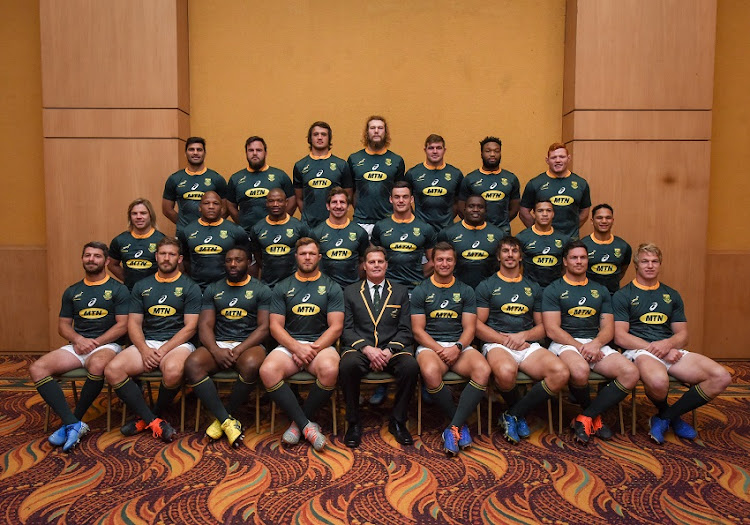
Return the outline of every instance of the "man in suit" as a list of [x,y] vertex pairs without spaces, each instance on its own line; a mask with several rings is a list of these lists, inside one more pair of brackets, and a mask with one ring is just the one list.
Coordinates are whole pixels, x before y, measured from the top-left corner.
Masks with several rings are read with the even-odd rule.
[[387,372],[395,376],[397,385],[394,405],[389,425],[389,431],[401,445],[413,445],[413,439],[406,427],[407,414],[409,402],[416,386],[419,368],[413,355],[409,295],[406,287],[385,278],[388,265],[385,248],[370,246],[365,253],[366,279],[348,286],[344,291],[345,313],[344,331],[341,340],[342,355],[340,363],[339,376],[346,404],[346,416],[349,426],[345,436],[346,447],[355,448],[361,443],[362,429],[358,412],[361,379],[370,371]]

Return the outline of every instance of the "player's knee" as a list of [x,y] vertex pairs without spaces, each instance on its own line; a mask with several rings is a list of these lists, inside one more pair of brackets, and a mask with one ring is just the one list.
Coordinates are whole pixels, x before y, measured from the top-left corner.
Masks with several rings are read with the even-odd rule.
[[162,363],[161,370],[164,384],[170,387],[180,384],[182,382],[184,371],[184,362],[169,362],[167,363]]
[[545,382],[550,389],[556,392],[562,389],[568,382],[570,378],[570,372],[566,365],[557,359],[557,362],[549,368],[548,372],[545,377]]
[[103,375],[106,366],[110,360],[109,358],[103,358],[95,355],[88,359],[86,368],[90,375],[99,376]]
[[511,389],[515,385],[517,373],[517,369],[514,365],[504,362],[502,363],[496,363],[492,368],[494,380],[500,388],[502,390],[506,391]]
[[427,387],[431,389],[437,388],[440,384],[442,380],[442,375],[441,371],[437,365],[433,363],[426,363],[420,365],[420,371]]
[[30,365],[29,370],[30,376],[32,381],[36,382],[50,375],[49,371],[45,365],[43,359],[39,359]]
[[238,372],[244,377],[255,377],[258,375],[258,371],[263,362],[265,356],[251,351],[252,350],[247,350],[241,355],[236,364]]
[[327,386],[335,386],[338,376],[339,369],[338,362],[335,360],[327,361],[317,369],[318,374],[317,378],[322,385]]
[[620,367],[616,376],[619,383],[624,387],[631,390],[636,384],[640,378],[640,374],[638,369],[632,362],[625,360]]
[[588,380],[590,373],[590,369],[587,363],[577,363],[576,364],[569,366],[569,382],[576,386],[584,386],[588,384]]
[[206,368],[201,361],[193,354],[184,362],[184,375],[188,383],[195,383],[204,378],[207,374]]
[[104,375],[108,383],[113,385],[118,383],[124,380],[127,375],[122,368],[118,359],[114,359],[105,366],[104,371]]
[[709,380],[715,392],[714,396],[724,391],[728,387],[731,382],[731,374],[721,365],[715,362],[709,371]]
[[484,359],[480,360],[477,360],[477,364],[473,368],[471,375],[471,379],[476,383],[482,385],[486,385],[488,384],[491,371],[490,367]]
[[272,361],[266,360],[261,366],[259,370],[259,376],[265,388],[269,388],[275,385],[284,378],[281,369],[274,365]]

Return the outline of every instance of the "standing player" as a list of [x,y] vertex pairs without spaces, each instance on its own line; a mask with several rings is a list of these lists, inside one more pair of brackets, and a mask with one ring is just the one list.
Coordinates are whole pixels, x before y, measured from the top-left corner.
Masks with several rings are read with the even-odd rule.
[[[150,429],[154,435],[169,443],[176,432],[168,422],[158,417],[166,407],[170,405],[179,391],[183,376],[184,362],[195,348],[189,341],[196,332],[200,310],[201,294],[199,287],[190,279],[179,271],[179,265],[182,260],[179,243],[175,238],[165,237],[157,245],[156,259],[158,267],[157,273],[136,283],[132,291],[128,321],[128,332],[132,345],[121,352],[105,367],[105,375],[109,384],[113,385],[115,392],[137,417],[121,427],[121,434],[128,436]],[[130,378],[158,368],[163,376],[155,406],[151,410],[144,400],[140,387]]]
[[297,206],[291,181],[284,170],[266,165],[267,148],[265,140],[258,136],[251,136],[246,140],[245,148],[248,166],[232,175],[228,184],[227,207],[232,220],[243,227],[248,233],[253,226],[266,215],[266,198],[272,188],[281,188],[285,195],[285,205],[287,213],[292,214]]
[[412,207],[414,201],[411,188],[406,181],[399,181],[392,187],[390,201],[392,205],[393,215],[378,222],[372,230],[371,240],[373,245],[384,247],[388,255],[389,267],[387,276],[395,282],[405,285],[410,291],[418,284],[431,272],[431,252],[435,243],[436,233],[432,226],[416,218],[413,212]]
[[[273,292],[270,313],[270,332],[279,345],[269,353],[260,369],[260,377],[271,399],[282,408],[292,422],[281,438],[285,445],[297,445],[302,434],[318,452],[325,447],[326,439],[318,424],[312,421],[319,408],[330,399],[335,387],[339,369],[339,356],[333,346],[342,333],[344,318],[343,293],[339,285],[319,271],[320,254],[317,243],[312,238],[301,238],[296,245],[297,272],[279,283]],[[304,369],[317,378],[303,406],[299,405],[291,389],[284,379]]]
[[593,233],[581,239],[588,251],[589,259],[587,277],[592,280],[604,284],[613,295],[619,288],[621,280],[628,269],[632,255],[632,250],[629,244],[623,239],[612,234],[611,230],[614,222],[612,206],[605,204],[599,204],[593,208],[591,221],[594,229]]
[[179,231],[177,236],[182,246],[183,260],[185,271],[203,291],[212,282],[222,279],[226,276],[224,260],[226,251],[236,246],[247,246],[248,241],[246,232],[239,226],[221,217],[222,203],[218,194],[213,191],[208,191],[202,196],[200,206],[200,218],[188,224],[184,229]]
[[[472,440],[466,421],[484,396],[490,373],[490,367],[480,353],[472,347],[476,326],[476,303],[474,290],[456,279],[453,274],[456,262],[455,251],[448,243],[437,243],[432,254],[434,274],[414,289],[411,298],[411,319],[414,338],[418,346],[416,350],[417,361],[429,393],[451,423],[442,433],[445,450],[451,455],[456,455],[459,450],[471,446]],[[443,383],[443,376],[449,370],[471,379],[461,394],[457,407],[453,402],[452,393]]]
[[[81,420],[102,389],[104,381],[103,373],[105,367],[121,349],[120,343],[127,330],[128,292],[124,286],[107,275],[108,248],[104,243],[90,242],[83,246],[82,261],[85,274],[84,279],[67,288],[63,295],[58,324],[58,333],[70,343],[52,351],[35,361],[30,367],[30,375],[39,394],[61,419],[64,424],[47,439],[54,446],[62,446],[65,452],[71,451],[90,428]],[[88,372],[80,397],[73,412],[68,407],[63,391],[56,380],[52,376],[70,371],[84,366]]]
[[487,136],[480,143],[480,149],[482,161],[482,167],[468,174],[464,179],[460,187],[458,207],[460,215],[464,216],[465,203],[470,195],[481,195],[487,203],[487,216],[489,221],[501,229],[506,236],[511,233],[510,223],[518,213],[520,204],[520,185],[517,176],[508,170],[500,168],[502,143],[498,137]]
[[[477,286],[477,335],[484,343],[482,350],[492,370],[493,376],[510,408],[500,418],[505,438],[512,443],[518,443],[520,439],[529,437],[530,430],[525,419],[526,414],[535,407],[553,397],[565,386],[569,378],[569,371],[563,362],[538,344],[546,336],[542,320],[542,290],[534,283],[523,276],[521,269],[521,245],[515,237],[507,236],[500,241],[496,256],[500,264],[500,270]],[[523,398],[518,399],[516,387],[518,369],[538,381]]]
[[[543,291],[543,322],[547,335],[552,341],[550,348],[567,366],[570,371],[570,392],[583,409],[583,413],[577,416],[571,424],[577,440],[585,444],[595,435],[603,439],[611,439],[612,431],[601,421],[601,414],[621,401],[627,396],[638,381],[638,369],[617,351],[608,346],[614,335],[614,324],[610,294],[604,286],[589,280],[586,276],[588,257],[585,246],[579,241],[573,241],[566,245],[563,254],[564,276],[551,284]],[[595,400],[591,402],[588,384],[589,374],[591,370],[612,380],[600,391]]]
[[136,282],[141,279],[153,274],[157,271],[155,258],[156,244],[165,235],[156,229],[156,217],[152,204],[147,199],[137,198],[129,204],[127,213],[128,221],[128,230],[115,237],[110,244],[110,255],[107,269],[131,291]]
[[222,200],[227,198],[227,183],[221,175],[205,166],[205,158],[206,154],[205,139],[198,137],[191,137],[186,140],[185,152],[189,167],[174,173],[166,180],[162,203],[162,213],[175,224],[178,232],[189,223],[199,218],[199,203],[204,193],[208,191],[216,191]]
[[459,169],[445,162],[444,158],[446,149],[443,137],[436,134],[431,134],[426,138],[424,150],[426,155],[426,160],[407,171],[404,178],[412,186],[415,200],[415,214],[417,218],[429,224],[438,232],[452,224],[457,213],[457,201],[458,191],[464,176]]
[[549,168],[546,172],[539,175],[530,180],[525,187],[521,201],[520,217],[525,226],[530,227],[534,221],[531,212],[536,202],[544,200],[549,200],[555,208],[554,228],[576,241],[579,236],[579,229],[586,221],[591,203],[589,186],[586,180],[567,169],[571,158],[565,145],[560,143],[554,143],[549,147],[546,159]]
[[280,281],[293,273],[295,266],[295,246],[298,240],[308,235],[308,227],[297,219],[288,214],[285,208],[285,197],[282,189],[274,188],[268,194],[266,201],[268,215],[256,223],[250,231],[250,240],[256,255],[256,260],[260,261],[262,269],[261,276],[262,281],[272,288]]
[[[225,434],[231,446],[237,444],[242,434],[240,422],[231,416],[246,401],[257,380],[259,368],[265,357],[265,350],[262,344],[269,333],[269,311],[271,291],[268,287],[248,275],[249,253],[245,247],[235,247],[227,251],[225,259],[227,278],[209,285],[203,296],[202,309],[199,320],[199,333],[202,346],[189,356],[185,363],[185,376],[189,385],[200,399],[216,418],[205,432],[212,439],[218,439]],[[229,368],[235,369],[239,376],[233,386],[227,407],[222,403],[210,375]]]
[[375,223],[384,218],[390,213],[389,198],[393,184],[404,177],[405,168],[403,158],[388,149],[391,139],[385,118],[380,116],[372,116],[367,119],[362,140],[365,148],[350,155],[347,161],[353,178],[355,193],[355,203],[354,220],[371,235]]
[[326,205],[329,215],[328,219],[313,229],[311,235],[319,244],[322,257],[320,266],[323,273],[329,276],[343,288],[359,280],[359,273],[360,263],[369,244],[368,234],[362,227],[350,220],[347,216],[350,204],[349,196],[346,190],[340,187],[334,187],[329,192]]
[[[708,403],[726,389],[731,381],[731,376],[724,367],[707,357],[684,349],[688,342],[688,331],[682,298],[677,291],[661,283],[658,279],[662,261],[661,251],[655,244],[640,244],[633,261],[636,269],[636,278],[613,296],[616,343],[626,350],[624,355],[633,361],[638,368],[647,395],[659,411],[650,420],[650,437],[659,444],[664,443],[664,435],[671,425],[676,436],[686,439],[694,439],[697,433],[690,425],[681,419],[681,415]],[[692,386],[672,405],[668,405],[669,375]]]
[[332,130],[329,124],[318,120],[309,127],[307,141],[310,148],[310,154],[298,161],[293,168],[293,184],[296,197],[296,203],[301,213],[301,220],[311,229],[325,221],[328,216],[326,204],[329,191],[334,187],[343,187],[350,199],[353,192],[353,183],[348,164],[342,159],[331,154],[332,140]]
[[556,230],[552,225],[555,214],[553,206],[550,201],[540,201],[535,204],[533,213],[534,223],[531,227],[520,232],[517,237],[521,243],[523,253],[524,275],[544,288],[556,279],[560,277],[562,269],[562,255],[564,247],[569,242],[569,237]]
[[475,289],[478,284],[491,275],[497,270],[497,260],[495,256],[500,240],[504,235],[503,230],[486,221],[486,203],[482,195],[471,195],[466,199],[464,211],[464,219],[441,231],[438,235],[438,241],[445,241],[453,246],[457,254],[456,276],[462,281]]

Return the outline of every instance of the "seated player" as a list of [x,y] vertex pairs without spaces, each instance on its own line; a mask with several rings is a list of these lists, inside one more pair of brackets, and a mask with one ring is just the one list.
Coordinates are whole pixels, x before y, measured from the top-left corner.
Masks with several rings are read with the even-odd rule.
[[591,221],[594,229],[593,233],[581,239],[588,251],[589,259],[587,277],[592,280],[600,283],[607,287],[612,295],[620,288],[620,282],[628,269],[632,255],[632,250],[629,244],[623,239],[612,234],[612,227],[614,220],[612,207],[607,204],[599,204],[593,208]]
[[[455,251],[449,243],[441,242],[436,245],[431,256],[435,273],[416,287],[411,296],[411,319],[414,338],[418,346],[416,350],[417,360],[428,391],[450,422],[442,434],[445,449],[449,455],[455,455],[462,449],[471,446],[472,440],[466,421],[484,396],[490,373],[490,368],[483,356],[471,346],[476,331],[476,301],[473,289],[455,278],[453,273],[456,265]],[[458,407],[454,404],[451,391],[443,384],[443,376],[449,370],[471,379],[459,398]]]
[[[512,443],[518,443],[520,439],[529,437],[530,431],[525,416],[530,410],[556,395],[568,382],[569,372],[565,364],[538,343],[546,337],[542,320],[542,292],[538,285],[522,276],[520,243],[515,237],[507,236],[500,240],[496,255],[501,269],[494,275],[480,283],[477,289],[477,335],[484,343],[482,350],[492,370],[493,375],[509,408],[500,418],[499,424],[504,428],[504,437]],[[523,398],[518,399],[516,380],[518,369],[538,381]],[[474,197],[469,197],[467,207]]]
[[128,224],[128,230],[115,237],[110,244],[110,255],[107,269],[130,290],[138,280],[154,274],[157,270],[155,259],[156,243],[165,235],[156,229],[156,217],[152,204],[147,199],[139,198],[131,202],[127,210]]
[[562,275],[562,254],[564,246],[568,243],[569,237],[557,231],[552,225],[555,213],[552,203],[548,201],[539,201],[534,205],[533,214],[534,223],[528,228],[520,232],[517,237],[522,244],[524,276],[537,283],[540,287],[544,288]]
[[401,445],[410,445],[414,442],[406,426],[408,407],[418,379],[419,368],[412,354],[412,338],[410,322],[409,296],[406,288],[385,278],[387,265],[385,248],[372,246],[366,251],[365,262],[366,279],[348,286],[344,291],[345,309],[344,331],[341,340],[342,351],[339,374],[346,403],[346,415],[349,427],[345,436],[346,447],[355,448],[361,443],[362,431],[359,414],[360,381],[370,371],[383,371],[393,374],[396,380],[396,394],[389,427],[389,431]]
[[[171,403],[179,392],[183,377],[184,362],[195,347],[189,342],[196,332],[200,310],[201,296],[199,287],[179,270],[179,265],[182,260],[179,243],[176,238],[164,237],[157,245],[156,259],[158,268],[157,273],[139,281],[134,287],[131,296],[128,320],[128,332],[132,345],[121,352],[105,367],[105,376],[118,396],[137,417],[121,427],[121,434],[128,436],[150,429],[154,435],[169,443],[173,438],[176,432],[168,422],[158,417]],[[151,410],[145,402],[140,388],[131,378],[158,368],[163,376],[155,406]]]
[[[613,295],[615,323],[615,341],[625,350],[624,355],[633,361],[638,368],[647,395],[659,411],[650,420],[650,437],[659,444],[664,443],[664,435],[671,426],[676,436],[686,439],[694,439],[697,432],[680,416],[707,403],[724,391],[731,381],[731,376],[723,366],[707,357],[684,349],[688,342],[688,328],[682,298],[676,290],[658,281],[663,256],[657,245],[647,243],[639,246],[633,260],[636,271],[636,278]],[[692,386],[670,407],[667,399],[670,375]]]
[[[102,389],[104,381],[103,373],[105,367],[121,349],[120,343],[127,330],[128,292],[124,285],[107,276],[108,248],[103,242],[90,242],[83,246],[82,259],[85,278],[67,288],[62,298],[58,324],[58,333],[70,343],[52,351],[35,361],[30,367],[30,375],[38,392],[44,400],[61,419],[64,424],[47,439],[54,446],[62,446],[65,452],[70,452],[90,429],[81,419]],[[69,408],[60,385],[52,376],[70,371],[84,366],[88,372],[80,397],[73,412]]]
[[[295,273],[277,284],[273,291],[270,312],[270,324],[271,336],[280,344],[268,354],[260,369],[260,376],[270,398],[282,408],[292,422],[281,438],[284,445],[297,445],[302,434],[315,450],[322,450],[326,444],[326,439],[318,424],[312,421],[319,408],[329,400],[334,390],[338,374],[339,356],[334,347],[342,332],[344,319],[343,293],[339,285],[319,271],[318,266],[321,258],[318,245],[313,239],[305,237],[297,241],[295,256],[298,268]],[[302,370],[306,370],[317,378],[302,408],[285,379]]]
[[[242,434],[240,422],[232,416],[247,399],[257,380],[259,368],[265,357],[265,349],[262,343],[269,333],[269,311],[271,291],[266,285],[248,275],[249,253],[245,247],[235,247],[226,252],[225,261],[227,278],[208,285],[203,295],[202,309],[199,319],[199,335],[203,345],[190,355],[185,363],[186,380],[195,393],[216,418],[205,432],[212,439],[219,439],[225,433],[230,445],[236,445]],[[235,369],[240,376],[233,386],[227,407],[223,405],[210,375],[229,368]]]
[[[552,341],[550,348],[570,369],[570,392],[584,412],[577,416],[571,424],[576,440],[586,445],[594,434],[602,439],[610,439],[614,434],[602,421],[601,414],[621,401],[627,396],[638,381],[638,369],[627,359],[608,345],[615,333],[610,294],[604,286],[589,280],[586,276],[588,256],[585,246],[581,241],[573,241],[566,245],[562,255],[565,272],[562,278],[555,281],[545,289],[542,302],[543,322],[547,335]],[[595,400],[591,401],[588,384],[590,370],[612,380],[600,391]]]

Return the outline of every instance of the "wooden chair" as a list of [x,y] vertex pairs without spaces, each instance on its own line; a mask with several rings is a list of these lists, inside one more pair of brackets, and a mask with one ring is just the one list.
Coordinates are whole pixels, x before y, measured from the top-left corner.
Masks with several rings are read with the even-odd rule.
[[[493,390],[494,392],[494,381],[491,378],[487,393],[488,395],[488,415],[487,422],[488,434],[491,434],[493,421],[492,416]],[[524,373],[518,370],[516,381],[516,385],[533,385],[536,381]],[[547,404],[548,426],[550,435],[554,433],[554,421],[552,413],[552,399],[548,399]]]
[[[316,377],[306,371],[302,371],[296,373],[284,380],[290,384],[303,385],[311,385],[315,383]],[[332,415],[332,426],[334,436],[337,432],[336,394],[335,396],[335,390],[331,397]],[[273,433],[275,428],[275,422],[276,406],[275,402],[272,402],[271,407],[271,433]]]
[[[470,380],[470,378],[464,377],[450,370],[443,376],[443,381],[445,385],[467,384]],[[418,403],[417,434],[421,436],[422,410],[422,379],[420,375],[418,382],[417,395]],[[482,435],[481,416],[481,402],[477,406],[477,434]]]
[[[232,369],[228,369],[217,372],[210,377],[217,385],[217,390],[221,384],[229,384],[233,385],[235,381],[237,381],[239,377],[238,373]],[[255,394],[255,418],[256,434],[260,433],[260,390],[259,383],[256,383]],[[198,397],[196,406],[195,425],[195,432],[199,432],[201,405],[201,401]]]
[[[634,387],[631,394],[631,435],[635,435],[637,426],[636,419],[636,387]],[[690,385],[679,380],[670,375],[669,378],[669,392],[670,392],[683,386],[689,387]],[[697,430],[697,409],[692,410],[692,427]]]
[[[77,381],[84,381],[87,379],[88,373],[86,369],[81,367],[53,377],[60,382],[68,381],[70,382],[73,395],[74,403],[78,403]],[[111,427],[112,386],[107,383],[107,431],[110,431]],[[44,432],[47,433],[49,425],[50,413],[50,406],[45,404],[44,428]]]

